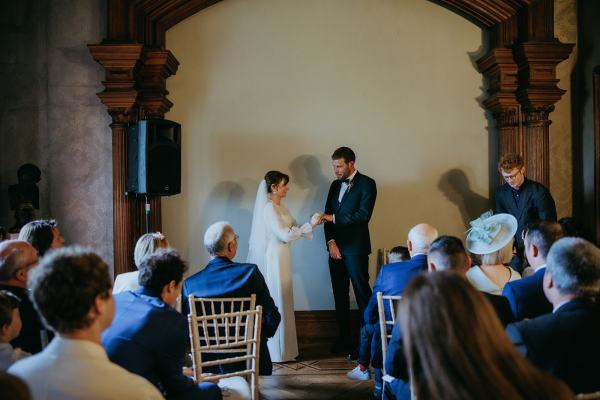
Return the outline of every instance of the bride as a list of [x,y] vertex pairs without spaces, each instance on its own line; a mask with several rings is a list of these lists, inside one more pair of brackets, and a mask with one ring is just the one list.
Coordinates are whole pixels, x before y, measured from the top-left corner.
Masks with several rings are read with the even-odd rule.
[[298,226],[290,213],[282,204],[282,198],[286,197],[288,189],[289,176],[279,171],[269,171],[260,184],[257,193],[250,237],[250,244],[248,256],[248,262],[257,264],[265,279],[271,295],[281,314],[281,323],[273,338],[269,339],[267,344],[273,362],[281,362],[290,361],[298,356],[298,349],[295,322],[293,296],[290,243],[302,237],[312,238],[313,227],[320,223],[320,215],[316,214],[311,218],[311,222]]

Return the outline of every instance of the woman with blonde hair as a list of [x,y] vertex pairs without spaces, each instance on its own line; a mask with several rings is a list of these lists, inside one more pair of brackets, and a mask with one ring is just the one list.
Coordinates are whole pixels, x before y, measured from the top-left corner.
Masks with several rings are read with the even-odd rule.
[[[141,264],[142,260],[147,256],[155,252],[160,249],[170,247],[169,243],[164,235],[159,232],[154,232],[152,233],[146,233],[139,238],[134,249],[134,263],[138,269]],[[133,272],[122,273],[115,278],[113,289],[113,294],[116,294],[120,292],[131,290],[131,291],[136,290],[140,287],[138,281],[139,271],[131,271]]]
[[499,214],[493,215],[489,211],[476,220],[471,222],[471,227],[466,239],[467,248],[471,253],[479,256],[480,265],[474,265],[467,273],[467,278],[478,290],[497,295],[501,295],[505,284],[510,281],[521,279],[521,275],[516,271],[506,264],[510,261],[513,255],[513,246],[514,236],[517,230],[517,220],[511,214]]
[[417,399],[442,399],[447,400],[492,399],[574,399],[573,395],[565,384],[530,364],[509,341],[490,303],[466,279],[451,271],[419,275],[410,283],[404,293],[399,309],[399,318],[406,358],[412,379],[412,388]]

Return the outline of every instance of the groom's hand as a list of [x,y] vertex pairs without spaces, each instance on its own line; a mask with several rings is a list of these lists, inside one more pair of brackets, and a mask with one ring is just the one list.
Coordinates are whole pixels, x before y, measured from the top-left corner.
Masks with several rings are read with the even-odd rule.
[[335,241],[334,242],[333,240],[328,243],[328,246],[330,258],[338,260],[343,258],[342,257],[338,247]]
[[333,222],[333,215],[331,214],[323,214],[321,217],[321,222]]

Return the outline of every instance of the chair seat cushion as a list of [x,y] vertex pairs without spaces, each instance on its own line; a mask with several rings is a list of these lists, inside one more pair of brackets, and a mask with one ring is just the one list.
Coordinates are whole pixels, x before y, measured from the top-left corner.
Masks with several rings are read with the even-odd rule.
[[224,399],[231,400],[250,400],[252,396],[251,395],[250,385],[248,383],[243,377],[239,376],[234,377],[219,379],[218,385],[223,391],[223,395]]

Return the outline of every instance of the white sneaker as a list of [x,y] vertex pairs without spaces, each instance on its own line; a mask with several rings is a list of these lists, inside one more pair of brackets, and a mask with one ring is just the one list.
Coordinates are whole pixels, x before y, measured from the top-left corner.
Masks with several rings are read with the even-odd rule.
[[361,365],[357,365],[353,370],[349,371],[346,375],[348,379],[353,380],[370,380],[370,373],[368,369],[361,371],[360,366]]

